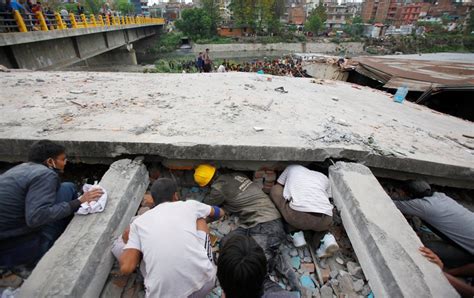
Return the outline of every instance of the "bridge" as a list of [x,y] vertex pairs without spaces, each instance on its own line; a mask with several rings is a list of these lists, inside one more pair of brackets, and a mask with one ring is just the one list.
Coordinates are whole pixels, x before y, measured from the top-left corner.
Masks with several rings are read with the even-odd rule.
[[5,31],[18,31],[14,32],[0,33],[0,64],[10,68],[24,68],[34,70],[48,70],[62,68],[83,61],[94,63],[106,62],[111,63],[119,61],[123,64],[136,64],[136,58],[133,44],[139,40],[156,35],[160,32],[165,23],[164,19],[136,16],[91,16],[69,14],[66,18],[57,13],[53,15],[45,15],[41,12],[34,14],[21,14],[16,10],[10,15],[3,18],[1,24]]

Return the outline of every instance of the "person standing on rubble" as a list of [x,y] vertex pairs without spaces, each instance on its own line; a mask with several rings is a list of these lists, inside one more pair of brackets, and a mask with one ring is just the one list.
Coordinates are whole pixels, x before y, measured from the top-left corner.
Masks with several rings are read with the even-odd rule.
[[194,176],[194,180],[201,188],[210,185],[211,190],[210,195],[203,200],[203,203],[211,205],[222,205],[227,212],[236,214],[239,218],[239,227],[224,238],[221,244],[224,245],[227,238],[236,234],[252,236],[255,240],[263,249],[268,262],[268,271],[275,269],[286,278],[289,280],[291,287],[296,290],[300,287],[294,272],[289,266],[281,254],[278,249],[281,243],[285,240],[286,236],[280,214],[269,198],[256,183],[252,182],[248,177],[241,173],[220,174],[213,165],[205,164],[201,164],[195,169]]
[[328,231],[332,223],[332,211],[334,207],[329,200],[331,192],[327,176],[322,173],[310,170],[300,165],[289,165],[283,172],[277,180],[277,184],[272,187],[270,194],[271,199],[280,212],[287,223],[295,229],[313,231],[313,236],[312,241],[315,248],[318,247],[317,252],[318,257],[326,257],[330,256],[339,249],[334,237]]
[[432,250],[443,262],[449,268],[453,268],[462,266],[470,263],[474,263],[474,213],[455,201],[444,193],[438,192],[433,192],[430,186],[427,182],[420,180],[407,182],[405,189],[409,197],[401,200],[394,200],[395,205],[404,215],[415,216],[421,219],[424,223],[435,235],[439,236],[440,239],[430,239],[426,232],[420,231],[421,239],[425,246]]
[[224,216],[224,210],[216,206],[211,206],[192,200],[180,201],[178,196],[176,183],[168,178],[160,178],[155,181],[151,188],[151,193],[156,206],[134,220],[130,227],[130,233],[124,237],[126,244],[120,257],[120,270],[122,274],[132,274],[142,259],[145,270],[145,288],[147,297],[205,297],[215,287],[216,275],[216,269],[213,263],[212,249],[209,238],[209,229],[205,219],[216,220]]
[[71,219],[73,214],[82,203],[98,200],[103,193],[101,189],[96,189],[85,193],[78,199],[75,184],[68,182],[60,183],[60,178],[58,174],[63,172],[67,161],[64,147],[48,140],[42,140],[33,144],[29,151],[28,162],[15,166],[0,176],[0,237],[0,267],[7,268],[13,268],[20,265],[33,266],[49,249],[66,228]]

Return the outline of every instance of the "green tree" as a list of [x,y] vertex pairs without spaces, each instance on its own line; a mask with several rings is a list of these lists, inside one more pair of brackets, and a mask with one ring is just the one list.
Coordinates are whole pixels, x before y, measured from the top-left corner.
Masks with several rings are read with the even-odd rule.
[[352,24],[363,24],[363,20],[361,16],[355,16],[352,20]]
[[212,36],[214,32],[212,32],[212,22],[211,18],[206,11],[202,8],[190,8],[192,9],[187,9],[182,12],[181,19],[177,20],[175,24],[177,28],[190,37],[195,40],[202,38],[207,38]]
[[125,15],[130,14],[134,12],[134,5],[127,0],[116,0],[115,3],[115,9],[119,11],[122,15]]
[[316,35],[318,35],[319,31],[323,28],[323,22],[318,14],[311,14],[305,24],[305,29],[308,31],[312,32]]
[[214,35],[217,33],[217,28],[221,21],[219,7],[219,2],[216,0],[202,0],[202,8],[204,12],[206,12],[207,16],[209,17],[211,22],[210,29],[211,34]]
[[325,23],[327,19],[327,16],[326,9],[323,4],[322,0],[320,0],[319,4],[318,5],[311,13],[311,15],[317,15],[323,24],[324,23]]

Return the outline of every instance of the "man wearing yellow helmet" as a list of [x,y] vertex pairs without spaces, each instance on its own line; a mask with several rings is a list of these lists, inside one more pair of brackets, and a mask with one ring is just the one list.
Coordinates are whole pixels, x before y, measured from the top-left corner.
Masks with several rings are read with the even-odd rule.
[[264,193],[261,188],[242,173],[236,173],[222,174],[218,172],[214,166],[207,164],[201,164],[195,170],[194,179],[197,184],[202,187],[209,185],[211,189],[210,195],[203,200],[203,203],[211,205],[222,206],[227,212],[236,214],[239,219],[239,227],[233,233],[252,236],[255,240],[263,249],[271,270],[276,265],[275,269],[285,276],[290,282],[291,286],[296,290],[299,286],[298,282],[293,270],[289,267],[287,263],[278,252],[278,248],[286,236],[283,226],[281,215],[266,193]]

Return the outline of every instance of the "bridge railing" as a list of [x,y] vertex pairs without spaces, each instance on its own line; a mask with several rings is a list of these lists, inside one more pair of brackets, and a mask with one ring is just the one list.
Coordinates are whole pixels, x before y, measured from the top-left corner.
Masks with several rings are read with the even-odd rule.
[[17,9],[12,12],[0,12],[0,33],[11,32],[49,31],[54,30],[65,30],[81,28],[98,27],[110,27],[114,26],[139,25],[162,24],[166,22],[161,18],[154,18],[142,16],[129,16],[89,15],[82,14],[78,15],[71,13],[67,15],[62,15],[56,12],[52,14],[44,13],[40,11],[35,13],[20,13]]

